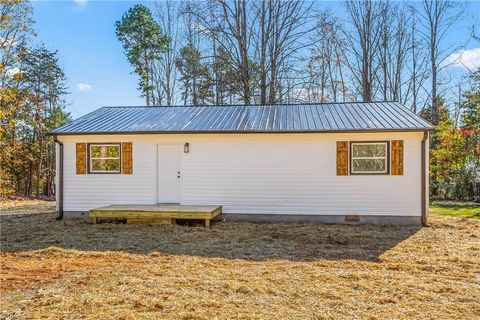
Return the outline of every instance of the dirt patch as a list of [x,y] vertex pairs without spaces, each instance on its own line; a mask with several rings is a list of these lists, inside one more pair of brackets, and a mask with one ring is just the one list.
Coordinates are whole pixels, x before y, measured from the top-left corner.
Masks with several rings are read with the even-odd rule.
[[56,279],[68,276],[68,274],[79,270],[85,270],[90,269],[99,271],[105,268],[112,268],[118,263],[115,257],[102,254],[93,254],[79,258],[79,255],[69,255],[69,252],[59,248],[54,247],[32,253],[16,254],[1,252],[0,255],[1,268],[2,272],[0,275],[0,293],[22,289],[34,289],[42,286]]
[[182,319],[225,319],[234,318],[257,319],[339,319],[458,318],[475,319],[480,313],[478,295],[480,291],[480,221],[433,216],[430,227],[422,228],[404,227],[228,223],[217,223],[210,229],[198,227],[102,224],[93,225],[80,221],[55,221],[52,214],[37,215],[12,215],[1,217],[1,249],[0,318],[23,318]]

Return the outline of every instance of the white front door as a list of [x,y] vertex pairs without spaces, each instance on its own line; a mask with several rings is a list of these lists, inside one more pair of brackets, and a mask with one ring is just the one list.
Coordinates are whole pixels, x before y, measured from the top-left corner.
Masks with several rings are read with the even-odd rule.
[[179,203],[180,199],[180,185],[181,177],[180,158],[181,146],[173,144],[159,144],[157,151],[158,181],[158,203]]

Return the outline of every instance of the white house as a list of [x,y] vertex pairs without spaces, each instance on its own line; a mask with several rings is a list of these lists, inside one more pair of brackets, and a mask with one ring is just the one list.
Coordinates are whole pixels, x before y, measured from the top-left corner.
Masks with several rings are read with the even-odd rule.
[[243,220],[269,222],[383,223],[406,224],[426,223],[428,203],[428,135],[431,125],[400,104],[392,102],[320,104],[178,107],[104,107],[51,131],[57,141],[57,198],[59,217],[87,217],[90,208],[116,204],[143,204],[176,203],[183,205],[223,205],[224,220]]

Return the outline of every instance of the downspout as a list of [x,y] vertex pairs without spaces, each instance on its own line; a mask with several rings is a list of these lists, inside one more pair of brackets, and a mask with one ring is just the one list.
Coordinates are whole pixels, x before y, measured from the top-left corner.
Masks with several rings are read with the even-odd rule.
[[56,220],[61,220],[63,217],[63,174],[64,150],[64,146],[62,142],[58,140],[56,136],[54,136],[54,142],[58,144],[59,146],[59,166],[60,167],[56,168],[58,176],[58,193],[57,197],[58,201],[58,210],[56,218]]
[[421,208],[421,222],[423,226],[427,226],[427,220],[428,210],[426,201],[428,195],[427,193],[428,191],[426,186],[427,182],[427,175],[428,173],[426,169],[427,165],[426,156],[427,156],[426,151],[426,142],[428,138],[429,132],[425,130],[421,144]]

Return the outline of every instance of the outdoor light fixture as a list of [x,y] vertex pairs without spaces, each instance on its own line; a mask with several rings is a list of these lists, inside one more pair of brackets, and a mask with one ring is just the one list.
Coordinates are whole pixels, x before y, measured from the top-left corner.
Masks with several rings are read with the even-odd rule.
[[189,146],[190,146],[188,142],[184,144],[184,153],[189,153]]

